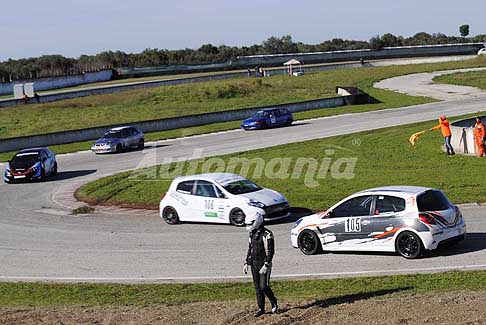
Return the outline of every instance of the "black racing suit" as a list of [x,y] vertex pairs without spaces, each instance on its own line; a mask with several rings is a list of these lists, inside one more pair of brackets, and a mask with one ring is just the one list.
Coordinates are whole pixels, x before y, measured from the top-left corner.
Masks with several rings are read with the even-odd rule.
[[[276,306],[277,300],[273,292],[270,287],[270,283],[271,265],[274,253],[274,242],[273,233],[269,230],[263,227],[251,232],[249,239],[249,247],[247,255],[246,262],[251,268],[253,281],[256,291],[257,303],[260,310],[265,311],[265,295],[267,296],[273,306]],[[267,272],[264,274],[260,274],[259,271],[265,265],[267,265]]]

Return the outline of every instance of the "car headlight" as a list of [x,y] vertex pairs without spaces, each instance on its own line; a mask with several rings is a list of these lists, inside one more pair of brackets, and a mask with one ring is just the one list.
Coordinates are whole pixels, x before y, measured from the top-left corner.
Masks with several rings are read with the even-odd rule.
[[292,227],[292,228],[296,228],[303,220],[303,218],[301,218],[297,220]]
[[249,205],[254,207],[263,208],[265,207],[265,204],[261,202],[256,200],[251,199],[246,203]]
[[33,173],[37,172],[38,169],[37,166],[33,166],[35,167],[32,167],[32,172],[35,172]]
[[6,169],[5,172],[6,176],[11,176],[12,175],[9,169]]

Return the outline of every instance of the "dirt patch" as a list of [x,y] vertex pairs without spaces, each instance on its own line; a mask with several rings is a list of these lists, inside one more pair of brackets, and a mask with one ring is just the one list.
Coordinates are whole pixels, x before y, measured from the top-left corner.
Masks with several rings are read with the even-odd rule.
[[18,307],[0,308],[0,324],[162,324],[252,324],[256,323],[275,324],[482,324],[486,323],[486,309],[483,304],[486,299],[486,292],[454,292],[456,293],[411,295],[395,294],[370,298],[355,296],[346,296],[317,301],[294,300],[281,304],[282,313],[275,315],[268,314],[256,319],[252,316],[255,310],[254,303],[249,301],[237,301],[221,303],[194,303],[175,305],[105,307]]

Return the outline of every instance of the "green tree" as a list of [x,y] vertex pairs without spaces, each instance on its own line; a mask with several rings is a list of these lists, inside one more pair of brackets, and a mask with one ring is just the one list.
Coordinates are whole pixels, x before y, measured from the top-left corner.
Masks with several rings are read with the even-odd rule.
[[462,37],[467,37],[469,35],[469,31],[470,27],[468,24],[463,24],[465,25],[461,25],[459,28],[460,33]]

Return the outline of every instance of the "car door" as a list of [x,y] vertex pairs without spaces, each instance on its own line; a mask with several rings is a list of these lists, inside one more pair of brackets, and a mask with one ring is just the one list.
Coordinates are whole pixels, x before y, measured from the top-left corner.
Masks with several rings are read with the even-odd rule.
[[222,222],[225,218],[225,206],[228,199],[222,197],[222,192],[211,182],[203,180],[197,180],[193,200],[194,211],[195,209],[194,221],[211,222]]
[[180,220],[184,221],[193,219],[196,214],[195,207],[192,203],[194,198],[193,194],[195,190],[195,180],[191,180],[185,181],[179,183],[176,188],[175,192],[169,194],[177,202],[177,206],[174,207],[179,215]]
[[123,148],[129,148],[131,145],[130,140],[131,136],[129,130],[127,129],[122,129],[120,135],[121,133],[121,139],[120,139]]
[[290,118],[289,117],[289,112],[285,109],[280,109],[279,112],[279,124],[281,125],[285,125]]
[[374,237],[376,240],[376,245],[391,245],[395,244],[389,239],[393,237],[398,229],[403,226],[400,216],[400,212],[404,211],[406,206],[405,199],[393,196],[385,195],[377,195],[375,199],[374,215],[372,220]]
[[136,129],[132,127],[131,129],[130,127],[131,139],[131,146],[134,147],[138,147],[140,138],[139,135],[139,131]]
[[336,242],[343,246],[350,246],[360,245],[363,241],[363,239],[367,239],[372,231],[371,213],[374,202],[373,203],[374,197],[371,195],[360,196],[354,197],[342,203],[332,210],[332,217],[336,219],[335,225],[336,238]]
[[41,163],[46,174],[50,172],[52,169],[51,163],[49,159],[48,158],[47,153],[43,150],[41,150],[40,153]]
[[277,117],[275,113],[275,111],[270,111],[268,114],[267,124],[273,126],[277,124]]

